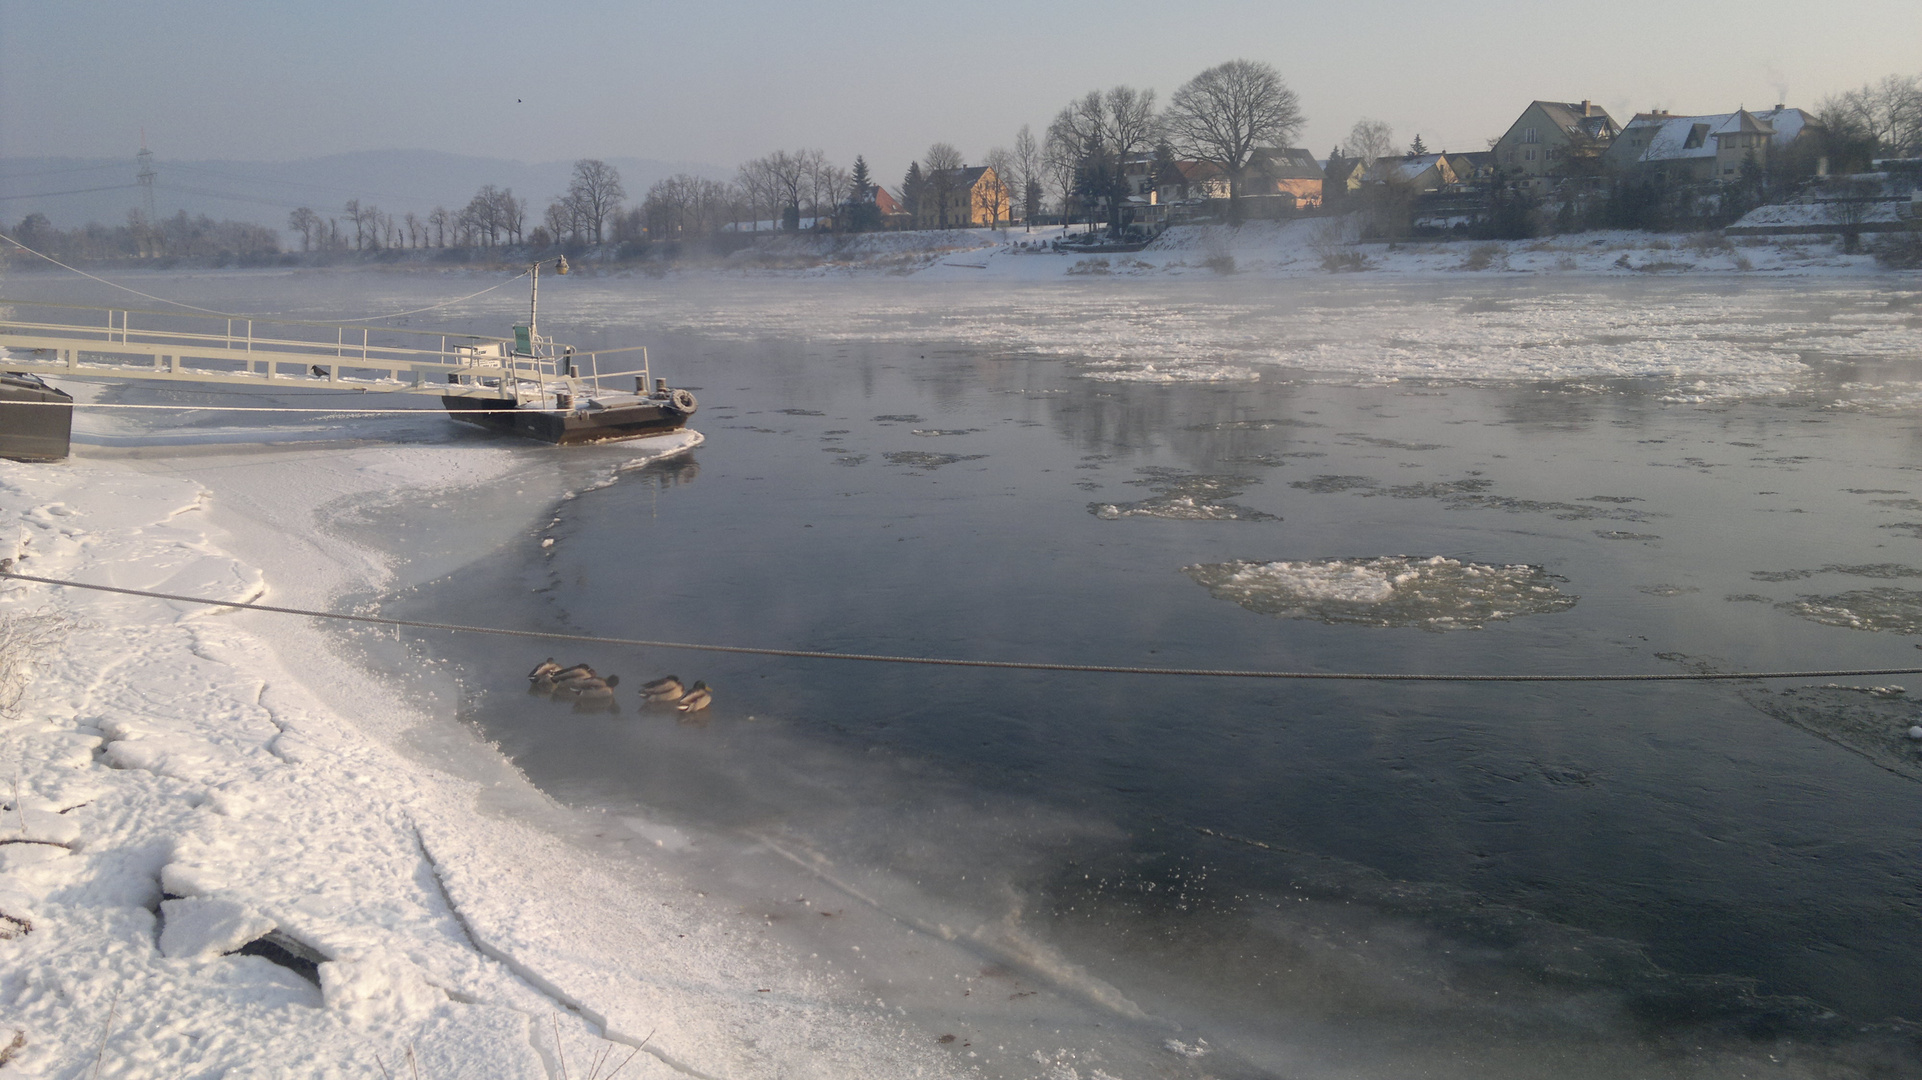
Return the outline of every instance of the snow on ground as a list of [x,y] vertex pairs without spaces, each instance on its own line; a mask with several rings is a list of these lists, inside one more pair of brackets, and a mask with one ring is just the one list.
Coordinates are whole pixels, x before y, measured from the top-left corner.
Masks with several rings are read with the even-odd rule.
[[[13,1040],[8,1074],[29,1077],[399,1077],[539,1077],[605,1075],[643,1043],[622,1077],[936,1076],[947,1062],[902,1038],[897,1022],[802,969],[752,917],[716,907],[670,872],[596,854],[585,828],[480,746],[423,752],[428,717],[349,663],[305,620],[9,581],[0,590],[0,629],[58,639],[0,651],[0,666],[28,664],[32,683],[0,723],[0,1047]],[[515,460],[508,449],[329,445],[197,464],[224,473],[223,500],[168,459],[88,453],[51,466],[0,462],[0,551],[20,573],[220,598],[323,607],[345,589],[393,580],[394,568],[323,534],[318,515],[327,503],[406,489],[435,492],[502,479]]]
[[1622,275],[1791,273],[1834,275],[1878,272],[1871,255],[1840,253],[1834,237],[1726,238],[1718,233],[1664,235],[1622,230],[1598,231],[1519,241],[1415,241],[1399,243],[1355,243],[1355,222],[1340,218],[1306,218],[1283,222],[1255,221],[1238,226],[1200,225],[1171,227],[1141,252],[1102,255],[1054,252],[1048,242],[1085,231],[1084,226],[869,233],[843,236],[805,234],[772,236],[727,258],[723,268],[689,268],[687,274],[725,273],[826,275],[888,273],[963,279],[1046,280],[1068,277],[1213,276],[1436,275],[1501,273]]

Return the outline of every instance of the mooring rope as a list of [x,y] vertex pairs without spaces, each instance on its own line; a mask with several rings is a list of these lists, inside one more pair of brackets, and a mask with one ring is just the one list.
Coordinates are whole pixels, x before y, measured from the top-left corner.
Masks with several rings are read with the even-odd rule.
[[1029,671],[1261,679],[1402,682],[1507,683],[1594,682],[1668,682],[1871,677],[1922,674],[1922,667],[1714,673],[1700,672],[1649,674],[1423,674],[1344,672],[1304,672],[962,659],[691,643],[406,620],[191,596],[22,574],[0,569],[0,578],[170,601],[374,625],[598,645],[806,659]]

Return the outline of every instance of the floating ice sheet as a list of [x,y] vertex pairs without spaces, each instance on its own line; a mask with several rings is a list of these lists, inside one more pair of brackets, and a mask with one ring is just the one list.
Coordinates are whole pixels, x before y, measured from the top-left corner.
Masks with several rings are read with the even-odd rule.
[[1183,571],[1216,596],[1262,614],[1332,623],[1384,627],[1414,627],[1431,631],[1481,628],[1491,622],[1570,609],[1578,599],[1555,586],[1562,580],[1536,566],[1475,564],[1445,557],[1384,556],[1272,562],[1238,561],[1185,567]]
[[1908,635],[1922,634],[1922,592],[1894,587],[1879,587],[1830,595],[1806,595],[1777,604],[1778,608],[1806,619],[1827,625],[1870,631],[1885,631]]
[[1248,476],[1188,474],[1166,469],[1143,469],[1144,477],[1127,483],[1152,488],[1158,493],[1150,498],[1128,503],[1090,503],[1089,511],[1105,521],[1126,517],[1154,517],[1182,520],[1279,520],[1276,516],[1228,501],[1259,480]]

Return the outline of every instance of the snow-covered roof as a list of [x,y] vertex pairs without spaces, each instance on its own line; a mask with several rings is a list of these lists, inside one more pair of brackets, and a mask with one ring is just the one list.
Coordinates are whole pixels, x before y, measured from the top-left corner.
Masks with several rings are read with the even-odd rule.
[[1376,181],[1394,183],[1411,183],[1438,165],[1447,155],[1437,153],[1398,158],[1379,159],[1369,171],[1368,178]]
[[1646,149],[1635,159],[1641,163],[1715,156],[1716,150],[1715,136],[1743,131],[1772,133],[1772,143],[1779,148],[1792,143],[1807,123],[1807,116],[1800,109],[1780,108],[1756,113],[1740,110],[1731,113],[1690,116],[1677,116],[1666,114],[1639,114],[1623,133],[1625,138],[1632,132],[1651,127],[1658,129],[1649,137]]

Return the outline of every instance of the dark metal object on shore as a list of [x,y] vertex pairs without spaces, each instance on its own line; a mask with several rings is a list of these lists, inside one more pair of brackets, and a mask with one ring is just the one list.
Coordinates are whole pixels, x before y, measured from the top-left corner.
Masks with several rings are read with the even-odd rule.
[[72,398],[66,393],[48,385],[35,375],[23,373],[0,374],[0,457],[27,462],[41,462],[61,460],[69,456],[72,418]]

